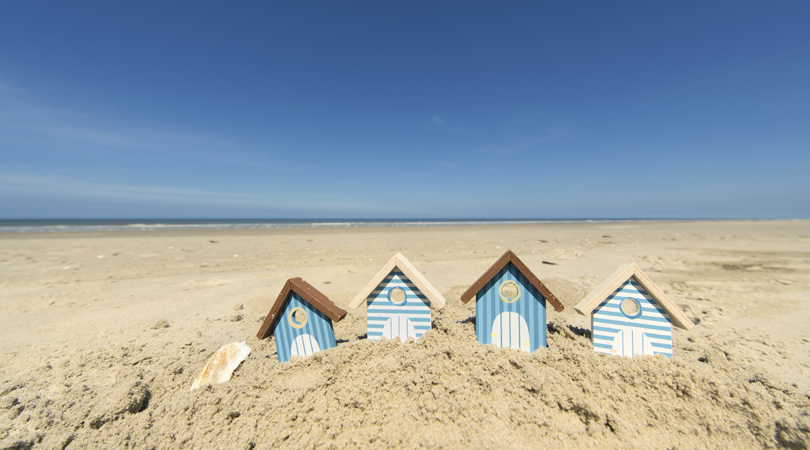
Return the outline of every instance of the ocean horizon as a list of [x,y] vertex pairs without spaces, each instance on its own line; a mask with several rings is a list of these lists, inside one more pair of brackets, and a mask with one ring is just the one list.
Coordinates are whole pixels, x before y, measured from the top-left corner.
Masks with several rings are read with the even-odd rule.
[[581,223],[661,222],[670,221],[715,220],[711,219],[572,219],[559,219],[0,219],[0,233],[103,231],[133,231],[203,229],[251,229],[372,227],[440,226],[498,225],[517,224]]

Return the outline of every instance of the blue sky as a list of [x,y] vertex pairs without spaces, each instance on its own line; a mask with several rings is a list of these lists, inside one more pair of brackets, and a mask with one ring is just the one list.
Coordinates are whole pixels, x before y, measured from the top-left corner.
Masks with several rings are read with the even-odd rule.
[[253,2],[0,2],[0,218],[810,218],[810,3],[806,2]]

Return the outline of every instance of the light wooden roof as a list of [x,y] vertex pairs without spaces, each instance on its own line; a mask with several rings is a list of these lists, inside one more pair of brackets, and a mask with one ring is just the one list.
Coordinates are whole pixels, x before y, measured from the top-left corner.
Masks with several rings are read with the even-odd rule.
[[430,301],[432,305],[436,305],[437,308],[442,308],[446,302],[444,298],[423,276],[401,253],[396,253],[360,292],[349,305],[351,309],[356,309],[359,305],[363,303],[374,290],[386,277],[395,268],[399,268],[410,280]]
[[461,298],[464,303],[468,303],[483,287],[509,263],[511,262],[523,275],[543,296],[554,307],[557,312],[561,312],[564,308],[562,304],[539,279],[511,250],[507,250],[470,288],[462,294]]
[[278,314],[283,308],[289,297],[291,292],[295,292],[312,305],[328,317],[334,322],[338,322],[345,316],[347,312],[336,305],[322,293],[301,278],[296,277],[288,279],[265,319],[257,335],[258,339],[263,339],[269,336],[273,333],[273,326],[279,317]]
[[586,315],[590,313],[619,287],[632,277],[656,300],[656,302],[668,312],[672,320],[672,324],[683,329],[690,330],[694,325],[674,303],[633,263],[629,263],[620,267],[615,272],[596,288],[584,299],[573,308],[581,314]]

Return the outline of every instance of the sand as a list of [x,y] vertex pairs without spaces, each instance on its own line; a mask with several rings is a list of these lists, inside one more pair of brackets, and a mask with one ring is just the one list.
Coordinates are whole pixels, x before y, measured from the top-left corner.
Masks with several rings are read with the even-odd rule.
[[[732,448],[810,448],[810,221],[742,221],[433,227],[0,234],[0,448],[333,448]],[[284,364],[277,362],[274,339],[256,340],[255,334],[287,277],[300,276],[344,308],[380,268],[396,252],[402,252],[447,299],[447,307],[434,313],[433,329],[417,342],[367,342],[363,306],[335,325],[338,347]],[[635,261],[697,325],[691,331],[673,330],[675,357],[621,358],[595,354],[589,341],[588,320],[572,308],[622,263]],[[565,305],[563,313],[549,312],[549,347],[530,353],[478,345],[474,333],[474,304],[462,304],[459,295],[507,249],[515,251]],[[253,350],[227,383],[192,391],[188,389],[215,350],[232,341],[245,341]]]

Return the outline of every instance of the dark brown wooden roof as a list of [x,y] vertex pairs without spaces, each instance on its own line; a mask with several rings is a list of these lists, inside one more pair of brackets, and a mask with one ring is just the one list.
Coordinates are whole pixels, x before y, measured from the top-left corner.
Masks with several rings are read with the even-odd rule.
[[290,278],[286,282],[267,316],[266,317],[257,335],[258,339],[264,339],[272,334],[274,324],[278,319],[278,314],[282,310],[290,295],[291,291],[299,295],[328,317],[334,322],[338,322],[345,316],[347,312],[336,305],[323,294],[308,283],[300,278]]
[[561,312],[564,308],[562,304],[548,289],[511,250],[507,250],[469,289],[462,294],[461,298],[464,303],[468,303],[482,288],[509,263],[511,262],[522,274],[552,305],[557,312]]

